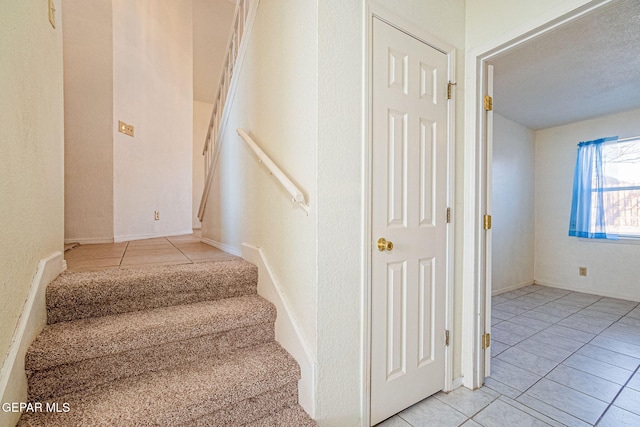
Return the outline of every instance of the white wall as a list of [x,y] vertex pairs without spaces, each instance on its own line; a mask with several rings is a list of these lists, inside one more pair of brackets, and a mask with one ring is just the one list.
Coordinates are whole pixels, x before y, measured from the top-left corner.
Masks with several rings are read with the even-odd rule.
[[535,245],[534,222],[535,203],[534,190],[534,131],[494,113],[492,208],[492,294],[534,283],[534,255]]
[[475,49],[480,46],[493,45],[495,41],[500,39],[504,42],[520,36],[525,32],[557,18],[585,5],[602,2],[601,0],[539,0],[535,1],[523,0],[466,0],[466,40],[467,50]]
[[364,137],[362,125],[364,88],[362,72],[364,64],[363,49],[363,36],[364,28],[362,3],[329,0],[318,3],[318,95],[317,188],[317,272],[318,376],[316,394],[318,419],[328,426],[359,426],[362,392],[362,355],[360,347],[363,310],[361,297],[364,285],[363,266],[363,184],[362,177]]
[[[64,196],[63,73],[61,5],[56,1],[57,30],[52,28],[47,18],[47,2],[20,1],[16,2],[3,2],[0,17],[0,96],[0,147],[0,242],[0,362],[4,368],[8,349],[40,260],[63,249],[64,217]],[[4,415],[0,417],[0,424],[8,420]]]
[[[597,242],[569,237],[568,232],[574,170],[577,152],[577,144],[582,141],[617,135],[623,137],[640,135],[640,110],[627,112],[543,130],[536,131],[536,232],[535,279],[537,283],[602,295],[640,301],[640,289],[637,285],[637,279],[640,275],[640,245],[609,242]],[[585,278],[578,275],[578,267],[587,267],[588,274]]]
[[113,110],[113,41],[111,1],[97,0],[64,0],[64,50],[65,154],[65,240],[72,242],[108,242],[113,240],[113,135],[114,131]]
[[193,178],[192,185],[193,189],[192,196],[192,226],[195,230],[201,228],[201,224],[197,216],[204,186],[205,175],[203,151],[206,136],[213,106],[213,104],[193,100]]
[[[113,51],[114,159],[114,237],[117,241],[186,233],[190,233],[192,224],[193,74],[193,56],[192,13],[191,2],[177,2],[169,0],[113,0]],[[118,119],[135,126],[135,138],[130,137],[116,131]],[[154,221],[154,211],[160,211],[160,221]]]

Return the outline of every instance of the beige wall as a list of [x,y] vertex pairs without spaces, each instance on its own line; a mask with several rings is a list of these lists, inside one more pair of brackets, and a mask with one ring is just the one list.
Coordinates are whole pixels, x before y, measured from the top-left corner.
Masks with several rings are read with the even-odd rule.
[[[193,145],[193,37],[191,2],[182,3],[169,0],[103,1],[65,0],[65,16],[69,21],[69,28],[65,30],[65,105],[67,125],[66,142],[66,240],[84,242],[118,241],[188,233],[192,231]],[[117,124],[119,119],[134,126],[134,138],[118,132]],[[160,211],[160,221],[154,221],[154,211]]]
[[230,32],[235,9],[235,3],[228,0],[192,0],[193,8],[193,70],[194,100],[207,103],[213,103],[216,93]]
[[[317,51],[315,9],[311,2],[265,0],[260,3],[243,67],[240,71],[238,89],[224,136],[221,154],[203,225],[203,236],[231,247],[239,251],[242,243],[253,244],[263,249],[272,269],[294,310],[308,344],[314,353],[316,346],[316,290],[315,267],[316,232],[315,226],[316,194],[315,172],[317,139]],[[289,196],[257,160],[236,134],[236,128],[244,128],[263,149],[299,186],[311,200],[311,211],[309,215],[292,203]]]
[[57,29],[52,28],[47,18],[47,1],[4,1],[0,15],[0,97],[0,147],[0,242],[0,360],[4,363],[13,333],[22,310],[39,261],[57,251],[62,251],[64,226],[63,209],[64,198],[63,155],[63,74],[61,5],[57,3]]
[[[114,238],[118,241],[191,232],[192,220],[193,81],[192,16],[191,2],[177,2],[170,0],[113,0],[113,80],[114,132],[118,119],[136,126],[134,138],[115,131],[114,136]],[[154,221],[154,211],[160,211],[160,221]]]
[[[217,170],[210,193],[202,229],[204,237],[223,244],[239,252],[243,242],[262,248],[273,273],[293,311],[310,351],[315,354],[317,329],[316,316],[316,211],[317,207],[316,172],[317,144],[317,15],[315,2],[291,0],[262,0],[258,9],[243,67],[234,77],[239,79],[238,88],[225,132]],[[237,128],[244,128],[270,157],[302,190],[310,203],[309,215],[292,201],[288,194],[260,163],[236,133]]]
[[65,128],[65,239],[70,242],[108,242],[113,240],[114,233],[113,228],[113,135],[114,131],[113,108],[113,34],[111,1],[97,0],[64,0],[64,68]]

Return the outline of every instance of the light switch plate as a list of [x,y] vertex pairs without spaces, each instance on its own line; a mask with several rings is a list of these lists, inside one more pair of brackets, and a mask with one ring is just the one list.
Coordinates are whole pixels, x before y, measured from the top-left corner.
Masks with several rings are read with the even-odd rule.
[[134,126],[126,123],[122,121],[118,121],[118,128],[119,132],[123,133],[132,137],[134,136]]

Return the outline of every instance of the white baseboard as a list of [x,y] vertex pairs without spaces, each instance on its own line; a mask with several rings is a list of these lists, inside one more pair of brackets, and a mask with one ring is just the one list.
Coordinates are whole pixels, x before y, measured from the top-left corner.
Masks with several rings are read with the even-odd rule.
[[[9,350],[0,372],[0,402],[27,402],[27,381],[24,364],[25,355],[28,348],[46,324],[46,287],[52,281],[66,268],[62,252],[57,251],[45,259],[40,260],[36,274],[32,282],[27,299],[12,338]],[[7,426],[15,425],[20,417],[20,413],[5,412],[0,410],[0,426]]]
[[189,235],[193,233],[193,228],[189,228],[181,231],[169,232],[171,233],[164,232],[144,234],[134,235],[124,235],[114,236],[113,241],[117,243],[121,242],[147,239],[165,237],[178,236],[185,235]]
[[64,239],[64,243],[67,244],[74,243],[78,243],[82,245],[89,244],[98,244],[111,243],[115,242],[113,237],[109,238],[76,238]]
[[513,285],[506,288],[504,288],[496,290],[492,290],[492,296],[500,295],[500,294],[519,289],[536,283],[533,280],[532,281],[528,281]]
[[452,382],[450,391],[452,391],[462,386],[463,385],[463,381],[462,377],[456,377]]
[[275,325],[276,341],[296,359],[301,369],[301,379],[298,384],[299,394],[299,403],[311,417],[315,419],[315,376],[317,363],[314,358],[305,339],[300,326],[291,308],[276,279],[270,269],[262,249],[245,243],[242,247],[242,255],[244,259],[258,266],[259,271],[258,288],[258,294],[275,305],[277,310],[277,317]]
[[113,237],[95,238],[66,238],[64,241],[65,244],[74,243],[78,243],[82,245],[87,244],[91,244],[118,243],[122,242],[155,238],[176,236],[192,234],[194,230],[198,230],[201,228],[193,228],[191,229],[169,233],[156,233],[133,235],[121,235]]
[[540,281],[536,280],[534,284],[555,288],[571,291],[578,292],[600,296],[611,298],[627,300],[632,301],[640,301],[640,296],[636,295],[631,295],[620,293],[614,292],[610,292],[606,289],[600,289],[596,290],[592,289],[585,289],[584,287]]
[[228,245],[206,238],[201,238],[200,240],[204,243],[217,248],[223,251],[236,256],[242,257],[243,255],[242,251],[237,249],[238,248]]

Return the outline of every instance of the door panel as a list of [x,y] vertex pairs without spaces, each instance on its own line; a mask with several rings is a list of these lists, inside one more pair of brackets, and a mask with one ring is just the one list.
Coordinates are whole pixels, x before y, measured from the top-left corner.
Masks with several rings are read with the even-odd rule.
[[[445,376],[444,345],[447,242],[446,237],[447,149],[447,56],[441,52],[374,17],[373,29],[372,82],[372,222],[373,250],[371,262],[372,288],[371,421],[375,424],[442,389]],[[393,242],[393,249],[378,251],[377,241],[380,237]]]

